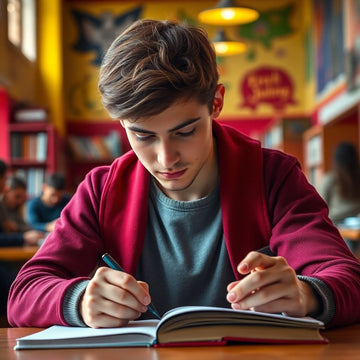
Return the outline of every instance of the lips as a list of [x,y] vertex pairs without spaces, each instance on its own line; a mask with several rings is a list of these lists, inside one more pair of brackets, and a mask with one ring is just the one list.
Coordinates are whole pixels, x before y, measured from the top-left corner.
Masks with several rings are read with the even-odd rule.
[[186,169],[183,170],[174,172],[159,172],[160,175],[166,179],[170,180],[180,178],[186,171]]

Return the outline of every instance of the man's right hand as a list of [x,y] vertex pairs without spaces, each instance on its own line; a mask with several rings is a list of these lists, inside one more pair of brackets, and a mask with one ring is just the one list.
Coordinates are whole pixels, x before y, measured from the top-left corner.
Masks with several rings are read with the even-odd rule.
[[85,324],[93,328],[108,327],[116,327],[125,326],[131,320],[136,319],[148,310],[147,307],[151,301],[147,283],[141,281],[137,281],[134,277],[126,273],[105,267],[100,267],[88,284],[80,303],[80,313]]

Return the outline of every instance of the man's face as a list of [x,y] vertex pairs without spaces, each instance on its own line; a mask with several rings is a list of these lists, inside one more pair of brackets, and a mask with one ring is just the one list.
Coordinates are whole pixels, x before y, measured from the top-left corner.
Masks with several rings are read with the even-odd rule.
[[19,208],[26,202],[27,198],[27,194],[26,189],[21,188],[13,189],[7,189],[5,186],[4,199],[5,203],[8,208],[12,210],[15,210]]
[[44,204],[49,207],[52,207],[57,205],[61,200],[64,195],[64,191],[62,190],[58,190],[53,187],[52,187],[45,184],[43,186],[41,199]]
[[168,197],[178,200],[185,201],[197,199],[207,195],[213,188],[217,180],[217,165],[215,151],[215,145],[212,132],[212,120],[220,112],[215,110],[211,116],[207,105],[201,105],[195,100],[177,102],[160,114],[141,118],[135,122],[120,120],[125,129],[131,146],[140,161],[152,175],[160,188]]

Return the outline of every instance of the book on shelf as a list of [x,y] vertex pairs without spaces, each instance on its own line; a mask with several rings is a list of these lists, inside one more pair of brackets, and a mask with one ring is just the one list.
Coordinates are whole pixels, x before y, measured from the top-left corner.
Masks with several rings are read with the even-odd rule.
[[121,155],[121,142],[120,137],[118,133],[113,131],[106,135],[102,136],[98,135],[89,136],[85,136],[69,135],[68,141],[70,149],[76,160],[104,160],[108,161],[113,159]]
[[22,142],[21,135],[18,133],[14,133],[10,135],[10,153],[12,158],[15,159],[21,159],[23,151],[22,150]]
[[47,142],[48,136],[47,138],[47,133],[43,132],[39,132],[37,135],[37,140],[35,157],[37,161],[42,162],[46,161],[47,155]]
[[47,143],[48,137],[46,132],[28,133],[15,132],[10,135],[10,151],[12,159],[42,162],[46,161],[47,151]]
[[325,327],[323,323],[310,317],[298,318],[277,314],[235,310],[228,308],[187,306],[173,309],[164,314],[161,320],[144,320],[130,321],[127,326],[118,328],[100,328],[53,326],[34,334],[17,339],[15,349],[68,348],[115,347],[149,347],[217,345],[225,345],[229,343],[296,343],[300,344],[313,343],[328,343],[319,331]]
[[46,121],[48,118],[48,112],[45,108],[41,108],[29,107],[30,108],[25,108],[15,109],[14,112],[14,120],[18,122],[39,121]]

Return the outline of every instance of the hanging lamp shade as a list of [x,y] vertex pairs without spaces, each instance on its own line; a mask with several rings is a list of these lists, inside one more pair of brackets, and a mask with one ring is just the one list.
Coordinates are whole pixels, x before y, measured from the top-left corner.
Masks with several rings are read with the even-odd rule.
[[259,13],[257,10],[247,7],[242,6],[238,6],[235,1],[229,0],[220,0],[218,4],[214,8],[205,10],[198,14],[198,19],[203,23],[209,25],[220,25],[218,26],[227,25],[237,25],[247,23],[254,21],[259,17]]
[[237,55],[244,52],[246,50],[246,46],[245,43],[238,41],[232,41],[228,39],[227,38],[223,30],[218,30],[218,31],[212,41],[214,45],[215,51],[217,56],[228,56]]

